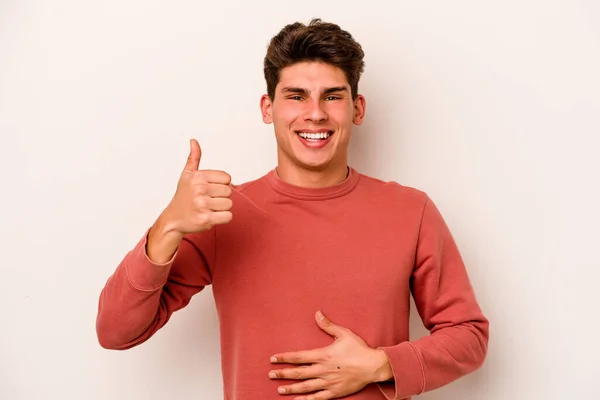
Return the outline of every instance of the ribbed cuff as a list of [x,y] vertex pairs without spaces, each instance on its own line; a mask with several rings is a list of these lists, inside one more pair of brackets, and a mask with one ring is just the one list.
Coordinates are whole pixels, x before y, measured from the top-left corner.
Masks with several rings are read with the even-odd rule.
[[400,400],[423,393],[425,386],[425,379],[423,366],[421,360],[417,351],[410,342],[404,342],[394,346],[378,347],[386,353],[392,369],[394,382],[384,383],[378,383],[379,388],[388,400]]
[[148,256],[146,249],[149,229],[133,249],[129,252],[125,260],[125,265],[127,276],[131,285],[136,289],[142,291],[152,291],[159,290],[167,281],[170,269],[177,253],[177,251],[168,262],[160,264],[153,262]]

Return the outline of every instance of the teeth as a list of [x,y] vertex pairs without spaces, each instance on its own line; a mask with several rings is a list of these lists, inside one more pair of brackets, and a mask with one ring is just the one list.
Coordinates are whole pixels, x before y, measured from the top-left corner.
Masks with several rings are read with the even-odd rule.
[[329,132],[325,133],[310,133],[300,132],[299,135],[300,136],[303,138],[308,139],[314,139],[312,140],[321,139],[327,139],[330,135],[330,133]]

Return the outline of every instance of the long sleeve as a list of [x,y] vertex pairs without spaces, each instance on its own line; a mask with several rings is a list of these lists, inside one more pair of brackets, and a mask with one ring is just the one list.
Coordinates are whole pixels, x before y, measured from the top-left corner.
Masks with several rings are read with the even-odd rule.
[[108,349],[124,350],[140,344],[147,340],[168,322],[172,313],[186,306],[194,295],[211,283],[211,267],[214,262],[215,250],[214,229],[200,234],[185,236],[171,260],[164,264],[156,264],[149,259],[146,252],[148,230],[136,245],[127,253],[114,272],[108,279],[100,294],[96,324],[97,337],[101,346]]
[[416,395],[441,387],[479,368],[483,363],[487,353],[489,333],[489,323],[479,307],[464,264],[454,240],[441,214],[429,197],[424,206],[416,254],[415,265],[411,278],[411,289],[419,315],[430,334],[414,341],[401,343],[395,346],[381,347],[388,357],[394,376],[392,384],[380,384],[380,388],[389,399],[397,400]]

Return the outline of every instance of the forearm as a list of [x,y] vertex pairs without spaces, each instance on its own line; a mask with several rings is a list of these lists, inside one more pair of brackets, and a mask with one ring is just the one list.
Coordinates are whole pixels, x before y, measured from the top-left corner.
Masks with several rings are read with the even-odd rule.
[[[100,295],[96,327],[99,342],[103,347],[113,349],[127,349],[144,342],[167,323],[173,313],[187,305],[193,296],[211,283],[211,266],[215,259],[215,234],[213,230],[194,235],[187,235],[181,239],[177,238],[178,245],[174,251],[172,237],[156,235],[154,241],[150,244],[151,228],[124,258],[107,282]],[[172,254],[168,260],[164,261],[165,254]],[[148,249],[157,261],[151,260]]]
[[146,254],[146,240],[141,240],[125,257],[107,282],[100,295],[96,328],[99,342],[103,347],[113,349],[123,349],[131,347],[144,341],[154,333],[161,325],[161,319],[164,319],[166,312],[161,300],[162,288],[167,280],[171,260],[163,264],[153,263]]
[[387,354],[393,375],[393,384],[381,388],[391,399],[401,399],[405,397],[418,395],[422,393],[436,389],[452,382],[478,369],[483,363],[487,355],[488,332],[488,322],[483,318],[474,321],[438,329],[431,334],[420,339],[391,346],[380,348]]

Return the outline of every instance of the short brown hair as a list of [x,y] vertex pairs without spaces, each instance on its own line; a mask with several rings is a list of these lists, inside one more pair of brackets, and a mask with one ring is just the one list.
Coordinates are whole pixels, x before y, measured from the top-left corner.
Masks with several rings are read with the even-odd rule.
[[267,92],[270,98],[274,99],[276,86],[279,81],[281,69],[303,61],[316,61],[330,64],[343,70],[350,86],[353,99],[358,95],[358,82],[364,69],[364,53],[359,43],[355,41],[350,33],[341,29],[337,24],[320,21],[322,19],[315,18],[307,25],[297,22],[287,25],[275,36],[271,40],[264,61],[264,74],[267,86]]

